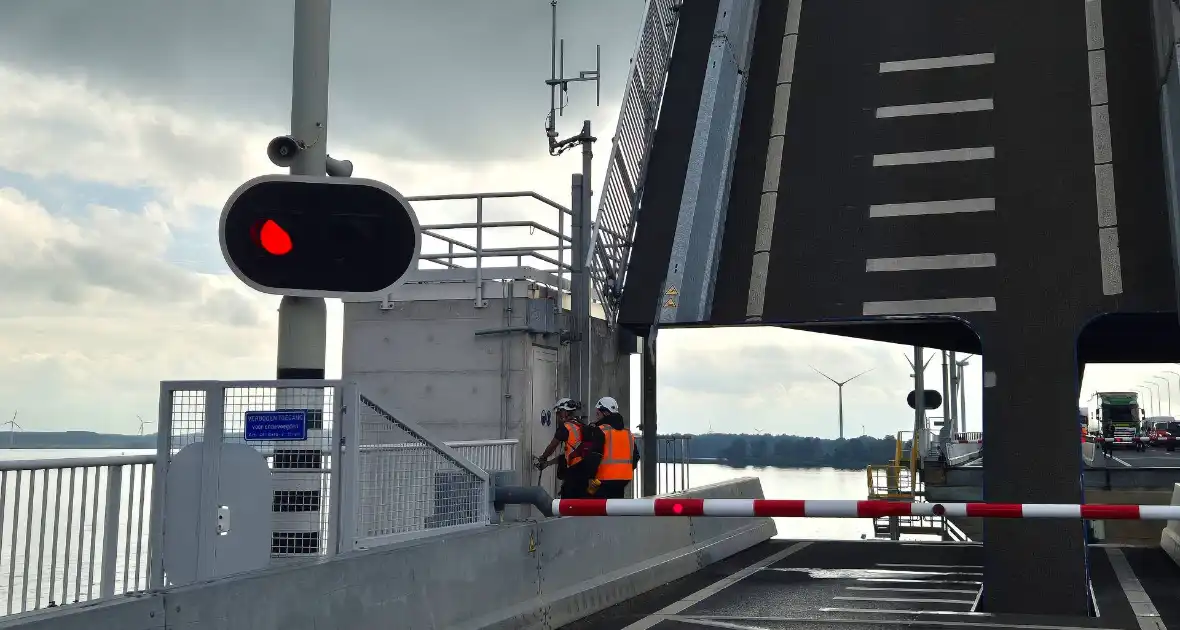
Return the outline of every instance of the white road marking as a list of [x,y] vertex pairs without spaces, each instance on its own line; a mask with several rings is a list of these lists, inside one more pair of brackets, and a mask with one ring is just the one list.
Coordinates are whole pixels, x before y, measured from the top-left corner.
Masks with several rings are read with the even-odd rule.
[[995,147],[967,147],[965,148],[884,154],[874,155],[872,164],[876,167],[911,165],[991,159],[995,159]]
[[1120,585],[1136,617],[1139,627],[1143,629],[1166,630],[1166,626],[1162,621],[1158,612],[1127,560],[1121,549],[1113,548],[1107,548],[1105,550]]
[[994,253],[978,253],[974,254],[956,254],[866,259],[866,272],[926,271],[931,270],[942,270],[976,268],[988,268],[996,266],[996,257]]
[[854,591],[877,592],[897,592],[930,593],[967,594],[974,596],[978,591],[971,589],[934,589],[912,588],[890,587],[868,587],[848,586],[844,590]]
[[887,301],[865,302],[863,306],[863,315],[903,315],[976,312],[991,312],[996,310],[996,301],[994,297],[977,297],[975,298],[951,298],[920,300]]
[[874,566],[881,567],[908,568],[924,568],[947,569],[982,569],[982,565],[957,565],[935,564],[912,564],[890,563],[878,563]]
[[878,602],[901,603],[918,603],[949,604],[970,606],[974,603],[974,599],[965,600],[961,599],[919,598],[884,598],[868,597],[846,596],[834,596],[832,600],[849,601],[865,601]]
[[883,218],[907,216],[916,216],[995,211],[995,198],[973,198],[967,199],[871,205],[869,209],[869,218]]
[[879,107],[876,111],[876,118],[890,118],[961,113],[994,110],[994,104],[993,99],[977,99],[892,106]]
[[994,64],[995,58],[993,53],[976,54],[914,59],[879,63],[879,73],[884,73],[945,68]]

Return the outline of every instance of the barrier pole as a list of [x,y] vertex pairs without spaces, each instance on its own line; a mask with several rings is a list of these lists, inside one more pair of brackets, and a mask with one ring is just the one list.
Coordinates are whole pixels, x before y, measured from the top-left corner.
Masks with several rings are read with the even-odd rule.
[[936,516],[982,518],[1032,519],[1143,520],[1180,520],[1180,506],[1166,505],[1056,504],[966,503],[921,503],[879,500],[829,500],[681,499],[554,499],[552,507],[555,516],[641,516],[675,517],[875,518],[891,516]]

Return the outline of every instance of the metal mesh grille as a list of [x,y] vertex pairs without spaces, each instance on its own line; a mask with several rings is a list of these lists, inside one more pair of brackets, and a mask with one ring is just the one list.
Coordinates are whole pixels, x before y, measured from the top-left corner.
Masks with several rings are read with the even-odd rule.
[[[332,386],[300,388],[285,388],[245,386],[237,387],[231,385],[211,387],[208,396],[222,396],[223,443],[246,444],[263,454],[272,472],[272,523],[271,552],[272,562],[283,563],[322,556],[328,553],[331,458],[333,440],[336,433],[334,411],[336,388]],[[187,445],[204,439],[208,407],[205,390],[176,390],[172,392],[171,427],[171,456]],[[247,411],[305,410],[307,418],[307,439],[300,441],[245,441],[245,416]]]
[[[272,530],[271,558],[288,560],[327,554],[328,520],[332,442],[335,425],[333,415],[335,387],[296,388],[228,387],[224,391],[224,442],[248,444],[264,454],[272,471]],[[274,410],[307,410],[307,439],[303,441],[245,441],[245,414],[249,411],[269,411]]]
[[358,476],[359,512],[357,516],[358,538],[362,545],[381,544],[376,539],[434,529],[488,522],[487,480],[474,465],[433,445],[416,430],[362,396],[358,417],[360,436]]
[[640,201],[650,153],[651,140],[655,130],[674,41],[679,6],[684,0],[650,0],[643,27],[629,73],[596,218],[592,282],[610,322],[615,322],[618,300],[624,281],[634,233],[636,212]]

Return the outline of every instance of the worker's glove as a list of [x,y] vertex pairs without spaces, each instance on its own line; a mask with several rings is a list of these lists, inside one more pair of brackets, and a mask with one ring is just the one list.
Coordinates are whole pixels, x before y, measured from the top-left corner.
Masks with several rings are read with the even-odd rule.
[[601,485],[601,481],[595,477],[588,482],[587,491],[590,495],[594,495]]
[[540,458],[538,457],[534,457],[534,467],[538,470],[543,470],[547,467],[548,463]]

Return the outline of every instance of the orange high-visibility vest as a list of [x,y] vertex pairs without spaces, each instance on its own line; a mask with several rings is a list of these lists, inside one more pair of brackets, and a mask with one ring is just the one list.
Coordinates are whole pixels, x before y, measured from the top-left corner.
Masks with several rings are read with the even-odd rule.
[[608,425],[602,425],[601,428],[605,436],[603,452],[603,458],[597,470],[597,478],[602,481],[623,480],[629,481],[633,478],[632,455],[634,447],[634,438],[631,431],[614,429]]
[[582,442],[581,427],[578,423],[572,422],[566,422],[565,425],[568,431],[568,436],[565,445],[565,455],[567,466],[571,467],[581,462],[583,458],[581,455],[575,455],[576,451]]

